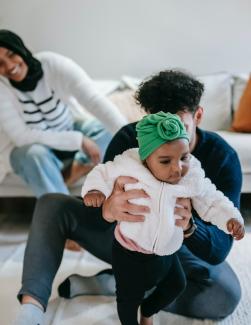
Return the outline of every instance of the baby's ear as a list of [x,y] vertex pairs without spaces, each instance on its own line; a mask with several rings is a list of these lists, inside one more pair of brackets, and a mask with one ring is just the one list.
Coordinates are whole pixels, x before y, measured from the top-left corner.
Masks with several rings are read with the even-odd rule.
[[146,159],[141,161],[143,162],[142,163],[144,167],[147,167],[147,164]]

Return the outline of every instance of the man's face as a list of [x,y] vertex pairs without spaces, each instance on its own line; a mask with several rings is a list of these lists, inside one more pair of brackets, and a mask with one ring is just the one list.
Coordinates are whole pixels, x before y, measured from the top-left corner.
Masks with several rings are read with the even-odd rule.
[[177,184],[183,176],[187,173],[189,166],[190,155],[189,148],[189,142],[185,139],[177,139],[177,140],[165,143],[155,150],[150,156],[146,158],[145,163],[147,167],[156,178],[161,181],[171,184]]
[[190,139],[190,149],[191,153],[193,151],[195,147],[197,142],[196,129],[200,122],[203,114],[203,110],[202,107],[198,107],[198,108],[194,115],[190,112],[186,111],[180,111],[176,113],[178,114],[185,126]]
[[28,71],[28,67],[27,65],[22,58],[22,57],[8,49],[1,47],[0,48],[0,74],[8,79],[18,82],[22,81],[26,76]]

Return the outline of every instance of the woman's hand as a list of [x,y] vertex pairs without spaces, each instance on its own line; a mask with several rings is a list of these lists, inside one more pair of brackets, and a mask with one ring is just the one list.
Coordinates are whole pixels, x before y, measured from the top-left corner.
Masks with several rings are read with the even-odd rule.
[[117,179],[114,185],[113,191],[111,195],[107,198],[103,204],[103,217],[106,221],[110,222],[119,221],[136,222],[140,222],[144,221],[144,214],[149,212],[149,207],[140,205],[133,204],[128,202],[129,199],[146,198],[150,197],[141,189],[134,189],[126,191],[124,188],[125,184],[133,183],[137,183],[139,181],[133,177],[121,176],[117,178]]
[[184,230],[183,231],[187,230],[190,226],[190,220],[192,216],[191,210],[192,210],[191,200],[188,198],[178,198],[176,201],[176,205],[179,206],[175,208],[175,215],[179,216],[180,218],[181,219],[176,219],[176,223],[175,221],[176,226],[180,227]]
[[100,150],[98,146],[94,141],[87,137],[83,137],[82,144],[82,149],[90,158],[93,164],[96,165],[100,162],[101,159]]

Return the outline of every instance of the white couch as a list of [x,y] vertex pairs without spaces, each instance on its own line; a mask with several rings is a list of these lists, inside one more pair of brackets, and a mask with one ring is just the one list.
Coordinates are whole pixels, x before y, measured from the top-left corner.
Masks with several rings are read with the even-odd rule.
[[[217,75],[200,78],[205,80],[206,91],[205,92],[205,97],[202,101],[202,106],[204,106],[205,112],[205,118],[201,125],[204,128],[210,130],[215,131],[225,139],[238,153],[241,165],[243,177],[242,193],[251,193],[251,134],[234,132],[230,131],[231,122],[235,111],[238,107],[239,102],[249,77],[249,74],[242,74],[233,76],[228,74],[219,74]],[[212,86],[209,85],[212,81]],[[215,100],[215,106],[213,104]]]
[[[239,133],[228,131],[231,124],[232,116],[238,105],[239,101],[248,79],[248,74],[238,75],[234,76],[227,73],[216,74],[198,77],[205,85],[205,91],[200,105],[204,107],[205,114],[202,122],[201,127],[205,129],[215,131],[221,135],[237,152],[241,162],[243,177],[242,193],[251,193],[251,134]],[[134,121],[139,119],[143,113],[135,103],[133,97],[134,91],[141,80],[126,76],[119,82],[107,82],[97,83],[103,93],[110,93],[109,97],[119,108],[123,114],[127,117],[129,121]],[[0,185],[0,197],[33,196],[31,192],[19,177],[13,174],[9,174]],[[75,195],[79,195],[83,180],[81,180],[70,189],[71,193]]]

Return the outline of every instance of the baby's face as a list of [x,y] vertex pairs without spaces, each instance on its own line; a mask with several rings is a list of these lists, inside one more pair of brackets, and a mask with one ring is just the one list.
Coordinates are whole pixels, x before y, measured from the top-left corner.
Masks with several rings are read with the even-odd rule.
[[174,141],[165,143],[153,152],[150,156],[146,158],[145,164],[151,172],[158,180],[172,184],[177,184],[180,180],[188,171],[190,158],[189,145],[188,141],[185,139],[179,139]]

